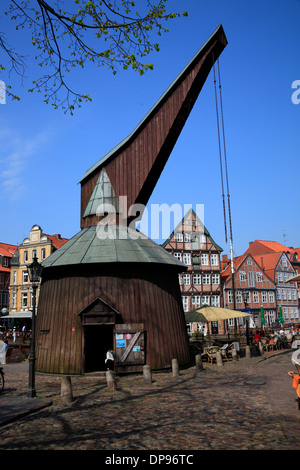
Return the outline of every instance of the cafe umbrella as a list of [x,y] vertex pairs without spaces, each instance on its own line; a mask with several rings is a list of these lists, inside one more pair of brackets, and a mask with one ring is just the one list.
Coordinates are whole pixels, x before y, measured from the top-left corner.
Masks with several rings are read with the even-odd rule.
[[264,315],[264,310],[262,306],[261,305],[260,312],[260,317],[261,325],[264,325],[266,322]]
[[279,323],[282,324],[284,323],[284,320],[282,316],[282,308],[280,305],[279,309],[279,313],[278,318]]
[[[203,306],[199,308],[191,311],[190,311],[185,314],[185,319],[186,323],[201,323],[199,322],[208,323],[214,321],[228,320],[229,319],[243,317],[248,317],[252,314],[234,310],[219,307]],[[208,333],[209,335],[209,328]]]
[[185,318],[187,323],[198,322],[208,322],[235,318],[244,317],[248,317],[252,314],[234,310],[218,307],[204,306],[189,312],[185,313]]
[[289,279],[288,280],[287,282],[300,281],[300,274],[298,274]]

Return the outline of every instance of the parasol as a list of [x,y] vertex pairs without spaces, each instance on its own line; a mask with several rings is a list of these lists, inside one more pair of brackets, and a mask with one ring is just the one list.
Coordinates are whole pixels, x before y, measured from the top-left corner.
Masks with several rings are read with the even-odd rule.
[[217,307],[204,306],[189,312],[185,313],[185,318],[187,323],[200,322],[208,322],[228,319],[242,317],[248,317],[252,315],[249,313],[244,313],[240,311]]

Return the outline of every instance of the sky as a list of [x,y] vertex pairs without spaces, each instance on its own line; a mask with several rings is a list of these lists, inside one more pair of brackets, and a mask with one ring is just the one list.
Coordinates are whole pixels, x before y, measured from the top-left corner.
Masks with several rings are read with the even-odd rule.
[[[11,23],[1,14],[0,29],[17,50],[28,56],[28,68],[22,83],[17,75],[2,73],[0,79],[14,87],[14,91],[22,97],[20,103],[7,98],[5,104],[0,104],[0,205],[1,209],[0,242],[18,245],[27,237],[33,225],[38,224],[46,234],[60,233],[62,237],[70,238],[80,231],[80,180],[86,171],[131,133],[173,81],[219,25],[223,26],[228,42],[220,57],[220,63],[234,255],[240,256],[254,240],[273,240],[295,248],[300,246],[299,201],[300,139],[300,104],[293,103],[293,82],[300,79],[300,51],[299,32],[300,0],[254,0],[250,2],[237,1],[168,0],[168,11],[188,11],[188,16],[168,22],[170,32],[159,37],[160,51],[149,58],[155,68],[142,76],[132,71],[120,71],[115,75],[103,68],[76,69],[70,78],[72,85],[92,95],[92,102],[85,104],[71,116],[44,103],[41,94],[26,92],[39,71],[34,60],[34,51],[24,32],[15,31]],[[204,205],[204,224],[217,244],[229,255],[230,243],[225,238],[213,73],[211,71],[184,127],[148,203],[148,210],[154,204],[180,204],[184,211],[184,206]]]

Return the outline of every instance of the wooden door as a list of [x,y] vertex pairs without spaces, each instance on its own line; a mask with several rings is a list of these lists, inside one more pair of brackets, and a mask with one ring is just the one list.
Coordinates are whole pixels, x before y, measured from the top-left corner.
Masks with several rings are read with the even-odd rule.
[[115,371],[118,373],[125,373],[142,371],[142,368],[145,363],[145,334],[143,324],[139,323],[134,323],[130,324],[116,324],[114,328],[114,340],[115,362]]

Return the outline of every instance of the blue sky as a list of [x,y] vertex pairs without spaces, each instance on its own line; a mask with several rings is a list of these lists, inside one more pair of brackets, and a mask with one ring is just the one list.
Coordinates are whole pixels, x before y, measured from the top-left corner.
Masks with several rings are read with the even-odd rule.
[[[160,52],[152,55],[149,61],[154,63],[154,70],[142,75],[129,71],[121,71],[114,77],[108,70],[95,68],[76,71],[70,78],[73,85],[90,94],[94,100],[70,116],[45,104],[40,94],[26,92],[39,71],[33,61],[31,46],[19,41],[17,33],[1,19],[1,30],[7,34],[7,39],[20,51],[29,55],[26,77],[21,85],[19,77],[2,74],[0,78],[13,86],[22,97],[21,102],[11,102],[8,98],[5,105],[0,105],[0,197],[1,211],[0,242],[16,244],[21,243],[35,223],[40,225],[46,234],[60,233],[63,237],[70,238],[80,230],[80,180],[86,171],[132,131],[216,28],[222,24],[229,43],[220,58],[233,234],[234,255],[241,255],[255,239],[275,240],[289,246],[300,247],[299,206],[300,199],[299,184],[300,155],[299,146],[300,105],[292,104],[292,82],[300,79],[299,0],[264,0],[248,2],[237,1],[168,0],[169,11],[188,11],[190,16],[169,23],[170,32],[160,37]],[[211,72],[204,86],[153,193],[148,205],[153,204],[204,204],[204,223],[217,243],[229,254],[229,243],[225,243],[213,78]]]

